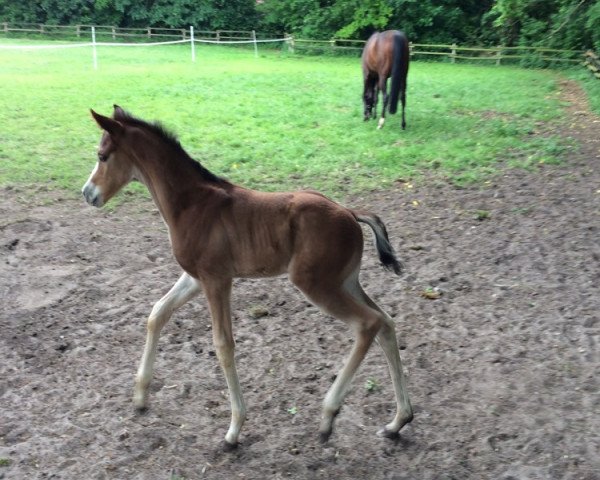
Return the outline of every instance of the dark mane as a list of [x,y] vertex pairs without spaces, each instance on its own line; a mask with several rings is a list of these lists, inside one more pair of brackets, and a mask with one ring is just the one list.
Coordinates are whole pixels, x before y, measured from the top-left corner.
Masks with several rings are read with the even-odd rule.
[[147,122],[134,116],[120,108],[115,108],[114,115],[114,119],[132,126],[142,128],[149,131],[160,138],[172,148],[177,154],[178,158],[190,164],[206,181],[216,183],[222,183],[227,181],[211,172],[194,159],[184,150],[175,134],[166,128],[159,122]]

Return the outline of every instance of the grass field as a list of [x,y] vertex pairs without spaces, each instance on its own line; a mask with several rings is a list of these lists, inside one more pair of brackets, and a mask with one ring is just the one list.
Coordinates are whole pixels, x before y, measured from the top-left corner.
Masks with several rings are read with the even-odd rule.
[[384,187],[395,181],[434,174],[458,183],[484,180],[502,160],[523,166],[556,161],[565,147],[557,137],[532,135],[544,123],[560,117],[560,107],[556,87],[557,73],[513,68],[414,62],[409,73],[407,131],[400,130],[398,115],[389,117],[384,129],[377,132],[375,122],[363,123],[361,95],[362,83],[359,58],[296,57],[264,49],[256,59],[252,50],[198,45],[196,63],[191,62],[189,45],[146,48],[98,48],[99,70],[93,71],[91,48],[52,50],[0,50],[0,184],[42,183],[77,193],[95,163],[99,131],[89,114],[89,107],[108,115],[114,102],[147,120],[160,120],[178,135],[185,149],[209,169],[238,183],[267,190],[312,187],[334,194]]

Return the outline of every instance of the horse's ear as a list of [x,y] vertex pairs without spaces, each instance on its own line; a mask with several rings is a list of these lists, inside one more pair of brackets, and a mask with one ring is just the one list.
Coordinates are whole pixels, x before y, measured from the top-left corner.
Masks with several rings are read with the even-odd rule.
[[117,118],[119,116],[125,116],[125,112],[123,108],[122,108],[118,105],[114,104],[113,107],[114,109],[113,114],[113,118]]
[[93,110],[90,110],[92,115],[94,119],[101,128],[108,133],[113,136],[117,136],[122,133],[124,129],[123,124],[115,120],[97,113]]

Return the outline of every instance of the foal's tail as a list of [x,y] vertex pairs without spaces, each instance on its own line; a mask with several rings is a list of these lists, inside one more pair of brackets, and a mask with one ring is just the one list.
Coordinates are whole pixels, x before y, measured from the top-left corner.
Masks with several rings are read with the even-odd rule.
[[375,236],[376,246],[380,260],[384,267],[392,271],[398,275],[402,274],[402,266],[396,257],[393,248],[390,243],[385,225],[381,219],[376,215],[369,212],[363,212],[351,211],[357,221],[367,224],[373,231]]
[[410,60],[407,58],[403,58],[408,50],[407,45],[407,37],[401,32],[394,32],[393,39],[393,56],[391,78],[391,85],[389,111],[392,114],[396,114],[400,89],[406,81],[406,79],[401,77],[406,75],[406,70],[402,65]]

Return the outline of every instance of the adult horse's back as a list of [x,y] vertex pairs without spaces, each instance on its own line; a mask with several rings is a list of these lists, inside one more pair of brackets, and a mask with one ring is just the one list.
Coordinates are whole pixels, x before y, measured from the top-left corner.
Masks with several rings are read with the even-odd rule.
[[[397,110],[398,101],[400,98],[402,105],[402,129],[406,128],[405,116],[407,75],[409,64],[409,43],[405,34],[397,30],[390,30],[374,33],[367,42],[362,53],[362,65],[364,85],[363,97],[364,107],[364,121],[375,117],[379,91],[382,91],[383,103],[381,117],[378,123],[378,128],[382,128],[385,121],[385,114],[389,104],[389,113],[394,114]],[[387,80],[391,76],[391,83],[389,97],[387,90]]]

